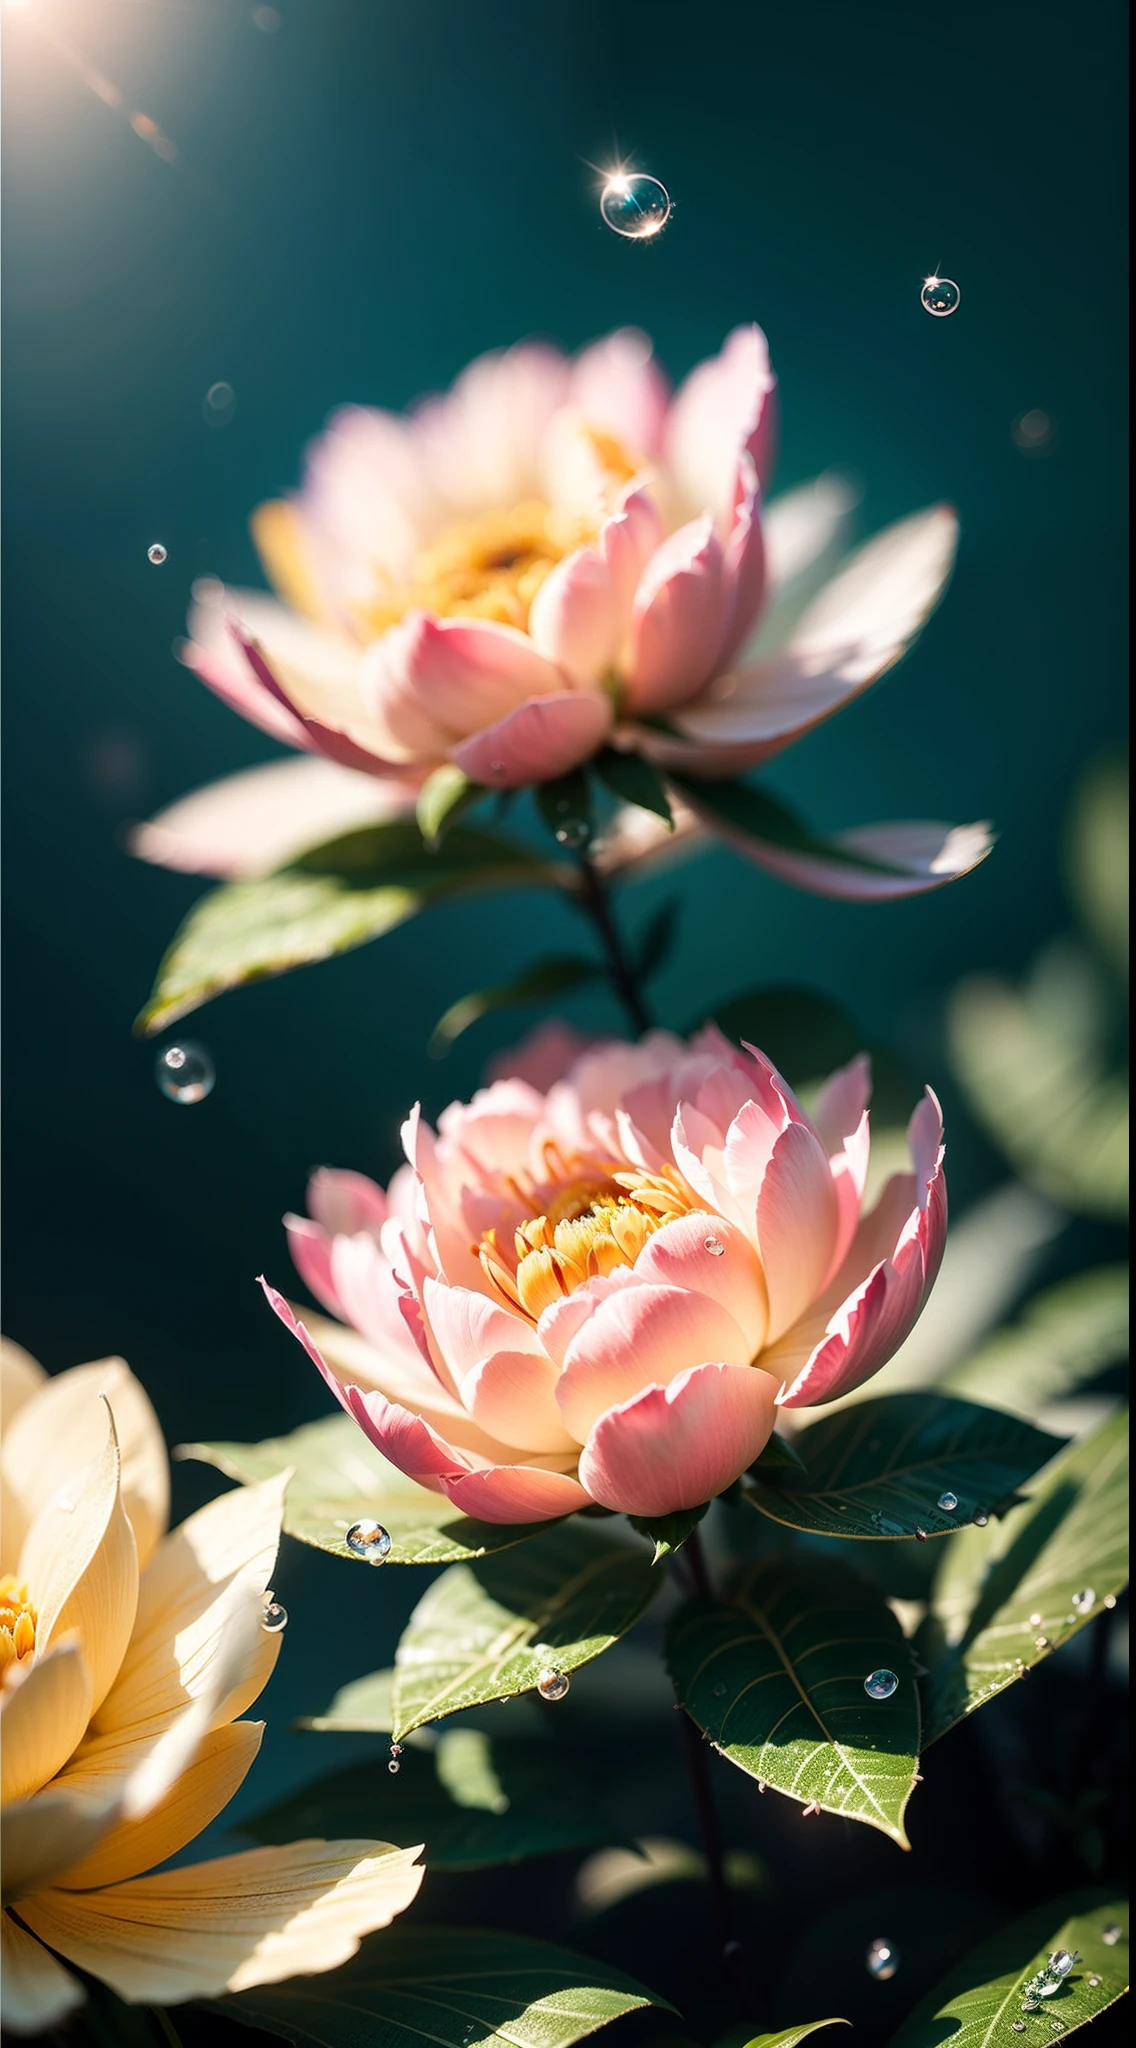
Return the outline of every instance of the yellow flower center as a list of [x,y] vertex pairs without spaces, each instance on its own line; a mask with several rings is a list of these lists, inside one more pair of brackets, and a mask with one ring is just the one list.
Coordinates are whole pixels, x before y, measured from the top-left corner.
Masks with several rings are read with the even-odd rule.
[[27,1586],[18,1582],[12,1574],[0,1576],[0,1684],[5,1679],[11,1667],[31,1657],[35,1648],[38,1615],[29,1599]]
[[495,1226],[486,1231],[474,1249],[488,1278],[511,1307],[519,1308],[535,1321],[543,1311],[588,1280],[633,1264],[648,1240],[661,1225],[689,1211],[691,1200],[676,1178],[613,1170],[610,1174],[586,1168],[530,1193],[544,1196],[540,1209],[514,1228],[510,1245],[506,1233]]
[[415,557],[405,584],[387,583],[358,616],[369,635],[384,632],[411,610],[421,610],[438,617],[473,617],[526,629],[533,598],[552,568],[569,552],[595,537],[595,523],[533,499],[447,526]]

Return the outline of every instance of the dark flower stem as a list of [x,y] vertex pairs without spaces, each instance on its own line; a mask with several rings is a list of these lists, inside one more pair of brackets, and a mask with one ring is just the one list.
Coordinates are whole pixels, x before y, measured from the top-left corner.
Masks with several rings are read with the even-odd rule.
[[625,1010],[635,1036],[641,1036],[651,1028],[652,1019],[638,984],[638,979],[620,936],[612,911],[609,895],[601,874],[585,850],[579,857],[582,907],[591,919],[607,959],[612,984]]
[[[723,1845],[708,1763],[707,1748],[700,1730],[684,1708],[681,1717],[686,1760],[694,1807],[707,1865],[708,1883],[718,1956],[730,1975],[743,2014],[749,2021],[757,2017],[756,1995],[746,1969],[743,1948],[734,1935],[732,1906],[725,1874]],[[682,1552],[699,1598],[713,1598],[713,1590],[697,1529],[687,1539]]]

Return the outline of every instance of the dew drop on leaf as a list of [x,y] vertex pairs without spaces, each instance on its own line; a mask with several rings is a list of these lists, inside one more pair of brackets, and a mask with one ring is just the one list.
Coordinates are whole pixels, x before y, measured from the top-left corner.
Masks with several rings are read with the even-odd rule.
[[864,1689],[870,1698],[879,1701],[887,1700],[898,1690],[899,1678],[893,1671],[882,1667],[869,1674],[864,1681]]
[[392,1540],[387,1530],[379,1522],[364,1520],[352,1525],[345,1534],[345,1545],[352,1554],[373,1565],[381,1565],[386,1561],[392,1547]]
[[552,1668],[542,1670],[537,1682],[537,1691],[541,1698],[554,1703],[564,1698],[570,1689],[570,1679],[568,1675]]

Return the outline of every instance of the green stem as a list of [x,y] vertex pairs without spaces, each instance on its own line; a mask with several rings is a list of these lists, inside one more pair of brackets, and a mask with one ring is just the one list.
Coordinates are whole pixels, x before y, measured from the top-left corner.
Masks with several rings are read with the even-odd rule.
[[579,858],[582,906],[591,919],[606,956],[613,986],[623,1005],[636,1036],[641,1036],[651,1028],[653,1021],[639,986],[637,976],[622,941],[613,915],[609,896],[602,875],[585,851]]

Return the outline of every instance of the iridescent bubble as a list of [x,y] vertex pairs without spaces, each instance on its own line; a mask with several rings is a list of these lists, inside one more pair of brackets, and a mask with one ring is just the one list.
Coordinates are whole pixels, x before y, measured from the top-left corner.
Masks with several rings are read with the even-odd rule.
[[570,1688],[570,1677],[557,1669],[549,1668],[542,1671],[537,1681],[537,1690],[541,1698],[547,1701],[555,1702],[565,1698]]
[[958,1507],[959,1503],[958,1496],[949,1490],[941,1494],[938,1498],[937,1505],[940,1510],[947,1513],[953,1513]]
[[392,1540],[388,1531],[375,1521],[364,1520],[353,1524],[345,1534],[345,1545],[352,1554],[373,1565],[382,1565],[386,1560],[392,1547]]
[[216,1078],[214,1065],[208,1051],[200,1043],[186,1041],[164,1047],[156,1057],[155,1076],[161,1092],[170,1100],[180,1105],[192,1105],[201,1102],[212,1092]]
[[936,317],[945,317],[953,313],[961,302],[960,288],[952,280],[932,275],[924,280],[921,292],[921,303],[927,312]]
[[147,558],[150,563],[155,566],[161,565],[167,560],[168,552],[165,546],[158,542],[154,542],[147,548]]
[[672,209],[670,195],[660,180],[645,174],[618,172],[608,178],[601,193],[600,207],[605,223],[624,238],[647,239],[658,234],[666,224]]
[[881,1702],[889,1698],[898,1690],[899,1682],[898,1675],[885,1667],[871,1672],[864,1680],[864,1689],[870,1698]]
[[889,1981],[896,1973],[899,1963],[898,1951],[890,1940],[878,1937],[870,1945],[866,1953],[865,1964],[869,1974],[879,1982]]
[[269,1600],[264,1608],[261,1620],[262,1629],[269,1633],[281,1633],[288,1623],[288,1613],[284,1606],[274,1600]]

